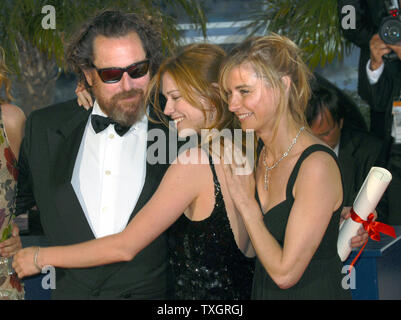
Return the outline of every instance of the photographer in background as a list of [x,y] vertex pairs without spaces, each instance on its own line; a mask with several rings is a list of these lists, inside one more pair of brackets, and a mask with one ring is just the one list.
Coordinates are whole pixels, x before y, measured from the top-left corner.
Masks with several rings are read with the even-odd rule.
[[[394,177],[387,191],[388,205],[389,214],[386,223],[393,224],[401,224],[401,120],[399,119],[401,111],[398,116],[396,105],[400,104],[401,86],[401,38],[396,38],[397,30],[401,32],[400,0],[379,1],[375,0],[338,0],[338,7],[341,19],[341,8],[346,5],[354,5],[356,16],[356,29],[342,29],[345,38],[361,48],[359,66],[358,93],[370,105],[370,133],[383,139],[388,161],[387,167]],[[388,19],[392,19],[394,32],[386,32],[383,22],[388,23]],[[399,43],[396,39],[400,39]]]

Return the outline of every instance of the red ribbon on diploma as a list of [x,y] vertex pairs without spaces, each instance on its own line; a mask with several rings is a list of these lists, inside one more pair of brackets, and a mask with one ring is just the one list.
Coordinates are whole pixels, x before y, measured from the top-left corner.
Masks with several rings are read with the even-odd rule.
[[[380,241],[380,232],[390,236],[394,238],[396,237],[395,230],[393,227],[380,222],[373,221],[374,217],[374,213],[370,213],[366,221],[359,217],[357,213],[351,208],[350,213],[351,211],[351,219],[356,222],[362,224],[364,229],[367,231],[370,238],[375,241]],[[367,244],[368,239],[361,248],[359,252],[352,262],[350,266],[349,272],[351,272],[352,268]]]

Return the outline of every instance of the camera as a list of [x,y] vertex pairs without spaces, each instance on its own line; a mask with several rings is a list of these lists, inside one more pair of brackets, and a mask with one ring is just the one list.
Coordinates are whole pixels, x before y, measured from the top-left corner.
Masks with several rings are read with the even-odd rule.
[[[398,0],[385,0],[385,4],[389,15],[382,18],[378,33],[380,37],[386,44],[395,45],[401,45],[401,14]],[[386,61],[390,62],[399,59],[396,53],[392,51],[392,52],[383,56]]]
[[381,25],[379,30],[379,34],[382,40],[387,44],[394,45],[401,44],[401,16],[397,16],[399,17],[387,17],[382,20]]
[[386,1],[386,5],[389,15],[383,18],[382,18],[378,33],[380,37],[386,44],[395,45],[401,45],[401,17],[399,5],[398,0],[392,0],[390,1]]

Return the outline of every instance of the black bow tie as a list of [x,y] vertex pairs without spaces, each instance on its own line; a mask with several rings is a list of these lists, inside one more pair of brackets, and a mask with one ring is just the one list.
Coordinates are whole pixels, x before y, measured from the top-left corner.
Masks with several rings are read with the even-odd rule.
[[91,118],[91,123],[93,128],[96,133],[98,133],[106,129],[110,124],[115,124],[114,128],[116,132],[119,136],[123,136],[130,128],[131,127],[124,126],[119,124],[113,120],[107,117],[105,117],[98,115],[92,115]]

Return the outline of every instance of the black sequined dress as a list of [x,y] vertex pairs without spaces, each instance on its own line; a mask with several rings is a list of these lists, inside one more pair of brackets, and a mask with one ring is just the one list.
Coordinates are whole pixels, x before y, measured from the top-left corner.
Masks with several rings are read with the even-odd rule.
[[209,160],[214,182],[215,206],[210,216],[202,221],[192,221],[183,214],[169,230],[170,248],[170,260],[175,276],[175,298],[181,300],[227,300],[250,299],[254,266],[254,260],[244,256],[237,246],[229,222],[220,186],[211,157],[209,155]]

